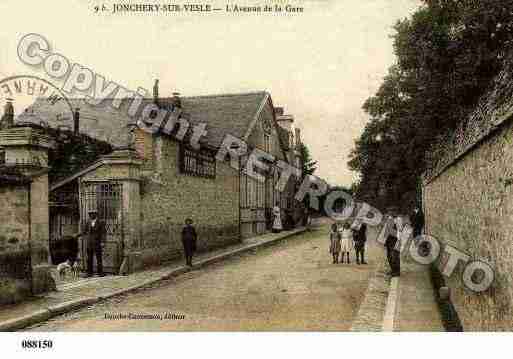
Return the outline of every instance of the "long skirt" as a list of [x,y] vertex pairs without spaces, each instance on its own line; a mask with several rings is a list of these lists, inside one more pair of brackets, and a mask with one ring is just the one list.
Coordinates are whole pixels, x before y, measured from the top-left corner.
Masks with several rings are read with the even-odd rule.
[[344,252],[349,252],[350,250],[350,239],[348,238],[342,238],[341,241],[341,251]]

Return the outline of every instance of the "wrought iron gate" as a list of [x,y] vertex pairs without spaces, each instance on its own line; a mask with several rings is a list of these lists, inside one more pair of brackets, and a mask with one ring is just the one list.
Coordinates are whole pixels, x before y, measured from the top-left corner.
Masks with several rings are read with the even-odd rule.
[[[85,228],[89,217],[89,211],[94,210],[98,212],[98,219],[105,224],[106,232],[106,243],[103,252],[103,265],[105,273],[117,274],[121,265],[123,250],[123,241],[124,237],[123,224],[123,217],[122,184],[116,182],[105,181],[101,182],[84,182],[80,183],[80,207],[81,229]],[[86,249],[86,239],[84,236],[81,241],[81,248],[82,268],[85,270],[87,256]],[[94,266],[96,271],[96,264],[94,259]]]

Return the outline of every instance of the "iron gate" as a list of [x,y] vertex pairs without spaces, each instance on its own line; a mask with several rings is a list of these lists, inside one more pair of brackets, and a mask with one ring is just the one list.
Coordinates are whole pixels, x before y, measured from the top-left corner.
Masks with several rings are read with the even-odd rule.
[[[81,229],[85,228],[89,217],[89,211],[94,210],[98,212],[98,219],[105,224],[106,234],[106,243],[103,252],[103,265],[105,273],[118,274],[121,263],[123,252],[123,240],[124,236],[123,227],[122,184],[116,182],[105,181],[101,182],[80,182],[80,207]],[[85,270],[87,254],[86,251],[86,238],[82,236],[81,245],[81,260],[82,269]],[[96,262],[94,259],[94,267],[96,272]]]

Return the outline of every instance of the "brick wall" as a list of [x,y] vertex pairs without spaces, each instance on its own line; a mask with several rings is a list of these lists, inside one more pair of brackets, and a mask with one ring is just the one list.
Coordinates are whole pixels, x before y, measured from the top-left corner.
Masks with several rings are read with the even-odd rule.
[[[495,282],[489,290],[480,294],[476,294],[464,288],[461,278],[462,266],[458,265],[457,269],[448,282],[452,290],[452,298],[465,330],[511,330],[513,326],[513,139],[513,123],[510,122],[480,144],[424,186],[424,197],[427,232],[440,240],[468,253],[472,259],[488,260],[495,272]],[[442,257],[442,264],[447,260]]]

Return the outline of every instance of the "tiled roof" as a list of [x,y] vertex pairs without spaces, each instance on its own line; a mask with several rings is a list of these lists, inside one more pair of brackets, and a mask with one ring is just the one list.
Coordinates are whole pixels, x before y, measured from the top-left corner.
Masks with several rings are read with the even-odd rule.
[[[231,94],[188,97],[181,97],[181,105],[185,118],[193,125],[201,123],[206,123],[207,127],[207,133],[206,138],[209,144],[214,147],[219,147],[225,135],[230,134],[238,138],[243,139],[250,125],[257,115],[266,96],[267,92],[255,92],[253,93]],[[161,100],[165,103],[169,103],[172,99],[169,98]]]
[[[248,93],[211,95],[206,96],[184,97],[180,98],[184,117],[193,125],[206,122],[207,128],[206,140],[209,145],[218,147],[227,133],[243,139],[253,120],[258,113],[267,94],[265,91]],[[81,99],[70,99],[73,108],[80,107],[80,131],[98,139],[104,140],[116,146],[126,145],[129,124],[134,123],[134,119],[128,116],[128,109],[131,103],[130,99],[123,101],[118,110],[112,107],[112,98],[103,101],[100,105],[94,106],[90,105]],[[38,123],[42,120],[46,121],[51,127],[67,124],[72,130],[73,124],[69,108],[63,101],[52,105],[44,99],[39,99],[31,107],[34,113],[30,110],[25,114],[19,116],[16,121],[26,121]],[[171,103],[172,98],[159,98],[160,104],[165,105]],[[63,121],[57,118],[58,114],[69,119]],[[144,99],[143,103],[152,101],[152,99]],[[139,114],[145,106],[141,104]]]

